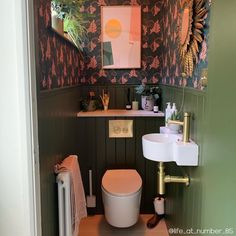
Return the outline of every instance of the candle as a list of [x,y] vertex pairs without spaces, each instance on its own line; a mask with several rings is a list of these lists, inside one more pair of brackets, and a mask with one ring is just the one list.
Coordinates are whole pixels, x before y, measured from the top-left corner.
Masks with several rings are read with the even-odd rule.
[[132,110],[138,110],[139,109],[139,105],[138,101],[132,101]]

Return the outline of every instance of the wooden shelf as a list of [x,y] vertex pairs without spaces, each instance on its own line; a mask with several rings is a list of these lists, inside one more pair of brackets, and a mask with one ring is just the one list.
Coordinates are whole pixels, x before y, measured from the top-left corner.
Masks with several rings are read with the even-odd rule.
[[48,26],[49,30],[53,32],[58,36],[65,41],[69,43],[73,46],[78,50],[80,50],[78,48],[72,40],[68,38],[63,34],[62,34],[53,28],[54,27],[49,26],[49,28]]
[[164,113],[162,112],[155,113],[152,111],[136,110],[112,109],[106,111],[102,110],[90,111],[86,112],[80,111],[82,112],[77,113],[77,117],[116,117],[164,117]]

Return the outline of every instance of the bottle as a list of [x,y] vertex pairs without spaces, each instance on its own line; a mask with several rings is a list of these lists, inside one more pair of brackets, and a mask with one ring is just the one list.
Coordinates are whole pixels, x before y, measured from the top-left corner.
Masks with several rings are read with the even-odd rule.
[[154,105],[153,110],[154,113],[158,113],[159,110],[157,105]]
[[154,113],[158,113],[159,109],[157,99],[156,99],[154,103],[153,110]]
[[168,121],[171,117],[172,113],[170,102],[168,102],[167,105],[165,112],[165,120],[166,128],[168,125]]
[[130,88],[128,88],[127,93],[127,97],[126,110],[131,110],[132,109],[132,105],[130,99]]
[[177,110],[176,105],[177,104],[173,103],[171,110],[172,115],[175,120],[177,115]]

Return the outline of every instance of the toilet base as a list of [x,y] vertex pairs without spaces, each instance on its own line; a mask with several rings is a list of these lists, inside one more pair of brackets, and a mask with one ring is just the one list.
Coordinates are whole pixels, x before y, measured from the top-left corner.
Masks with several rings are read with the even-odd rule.
[[105,218],[109,224],[115,227],[121,228],[125,228],[133,226],[138,220],[139,216],[141,196],[141,189],[136,193],[132,195],[123,197],[121,196],[114,196],[110,194],[107,192],[102,188],[102,195],[105,214]]

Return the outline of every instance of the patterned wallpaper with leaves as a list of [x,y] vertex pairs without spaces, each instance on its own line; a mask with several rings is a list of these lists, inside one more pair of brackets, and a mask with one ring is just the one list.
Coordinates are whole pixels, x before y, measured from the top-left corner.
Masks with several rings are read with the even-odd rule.
[[209,24],[209,20],[211,0],[206,0],[205,6],[208,11],[207,15],[205,16],[203,34],[203,41],[199,48],[200,48],[200,52],[198,57],[198,61],[195,68],[192,78],[181,78],[181,68],[178,56],[178,28],[180,24],[180,16],[181,12],[180,3],[183,0],[167,0],[163,2],[163,29],[162,33],[163,41],[162,54],[161,58],[162,62],[161,83],[171,85],[192,87],[196,89],[202,90],[204,89],[199,82],[201,75],[202,71],[208,67],[207,55],[208,49]]
[[[176,25],[178,24],[180,11],[179,6],[179,0],[129,0],[125,1],[119,0],[108,0],[86,1],[80,10],[89,15],[87,24],[88,34],[88,40],[84,42],[84,57],[82,60],[77,49],[54,33],[49,29],[50,23],[50,1],[46,0],[39,0],[38,22],[39,36],[39,80],[41,90],[46,90],[84,84],[138,84],[143,82],[150,83],[160,83],[172,85],[184,85],[200,89],[199,84],[199,76],[202,68],[207,68],[208,17],[206,20],[207,23],[204,32],[204,41],[202,45],[198,63],[193,78],[184,81],[179,77],[180,73],[177,51],[177,34]],[[141,5],[142,9],[142,67],[139,69],[102,70],[101,66],[101,22],[100,7],[107,5]],[[210,1],[206,4],[210,5]]]
[[[80,10],[89,15],[87,28],[89,40],[84,42],[84,59],[81,61],[78,50],[63,40],[49,29],[50,23],[50,1],[44,0],[40,0],[39,17],[39,25],[40,71],[40,86],[41,90],[58,88],[80,84],[135,84],[143,82],[156,83],[160,80],[161,62],[159,55],[161,55],[162,43],[161,33],[162,29],[161,23],[162,15],[161,11],[162,5],[162,0],[153,1],[149,0],[131,0],[129,1],[115,0],[86,1]],[[107,5],[142,5],[142,68],[136,69],[102,70],[101,65],[101,20],[100,7]]]
[[[160,80],[161,62],[159,56],[161,53],[162,47],[161,49],[162,42],[161,33],[162,29],[161,24],[162,15],[161,10],[163,0],[152,1],[146,0],[143,1],[139,0],[121,1],[123,0],[99,0],[97,1],[91,1],[85,4],[84,11],[93,15],[95,15],[95,19],[91,18],[87,26],[88,30],[89,42],[85,43],[85,71],[84,75],[81,79],[81,83],[98,84],[135,84],[143,82],[156,83]],[[141,5],[142,9],[142,57],[141,59],[142,69],[134,69],[104,70],[102,69],[101,54],[101,12],[100,7],[106,5]]]
[[40,90],[48,90],[52,89],[65,87],[78,85],[80,76],[82,73],[81,58],[77,49],[69,43],[64,41],[62,38],[50,30],[49,27],[51,24],[51,14],[50,9],[51,3],[47,0],[39,0],[38,19],[38,37],[39,59],[38,78],[39,82]]

